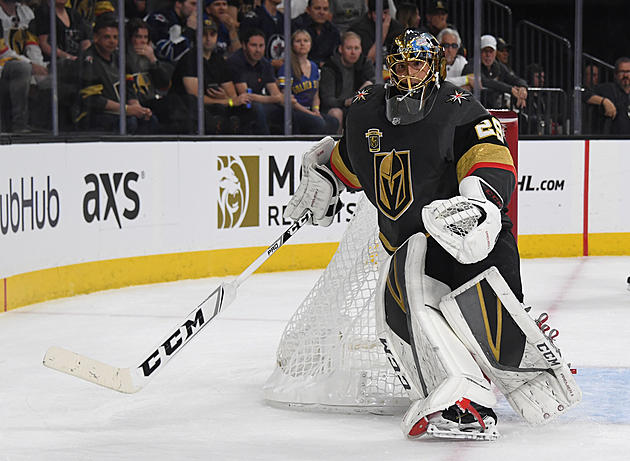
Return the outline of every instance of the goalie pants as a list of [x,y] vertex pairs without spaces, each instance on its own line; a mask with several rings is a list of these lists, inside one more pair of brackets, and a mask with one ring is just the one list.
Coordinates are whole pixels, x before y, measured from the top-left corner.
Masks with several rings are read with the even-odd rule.
[[[449,286],[452,291],[475,277],[490,267],[495,266],[507,283],[519,302],[523,301],[522,287],[520,273],[520,259],[515,239],[510,230],[504,228],[500,233],[496,244],[487,258],[474,264],[461,264],[445,250],[432,238],[427,238],[427,248],[425,264],[425,274]],[[503,345],[502,364],[518,366],[524,347],[524,338],[516,325],[511,321],[507,321],[502,329],[501,340]],[[386,321],[390,328],[404,341],[410,343],[407,314],[394,303],[385,302]],[[487,307],[489,319],[496,319],[497,298],[493,292],[483,292],[484,300]]]
[[510,230],[502,229],[493,249],[485,259],[473,264],[461,264],[432,238],[427,238],[427,250],[425,266],[425,274],[442,282],[453,290],[467,282],[490,267],[495,266],[507,283],[519,302],[523,302],[522,287],[520,273],[520,258],[516,242]]

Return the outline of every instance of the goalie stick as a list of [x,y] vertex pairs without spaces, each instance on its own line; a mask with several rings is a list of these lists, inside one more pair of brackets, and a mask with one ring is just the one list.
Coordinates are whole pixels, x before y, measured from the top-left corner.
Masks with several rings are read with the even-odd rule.
[[54,346],[50,347],[44,356],[43,364],[47,367],[123,393],[135,393],[146,385],[158,370],[162,369],[173,357],[180,350],[204,327],[235,299],[238,287],[301,228],[312,219],[312,212],[308,210],[297,220],[233,281],[221,284],[163,339],[151,351],[138,365],[132,368],[118,368],[65,349]]

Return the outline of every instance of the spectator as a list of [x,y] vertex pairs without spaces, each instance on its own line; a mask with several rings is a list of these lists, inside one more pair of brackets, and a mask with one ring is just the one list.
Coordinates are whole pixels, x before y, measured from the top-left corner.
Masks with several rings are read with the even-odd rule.
[[[376,53],[375,38],[376,3],[375,0],[368,0],[368,12],[356,21],[350,26],[350,30],[358,34],[361,38],[362,53],[371,61],[374,62]],[[389,8],[388,4],[384,2],[383,7],[382,30],[382,37],[383,43],[381,44],[384,48],[388,48],[396,37],[404,32],[404,27],[396,20],[389,15]]]
[[[582,133],[587,134],[599,134],[603,133],[605,128],[610,129],[610,123],[611,119],[605,117],[606,105],[592,105],[587,102],[594,94],[592,88],[599,84],[600,69],[598,65],[591,63],[584,67],[581,98],[582,104]],[[610,113],[612,104],[607,107]]]
[[[204,84],[205,130],[206,134],[235,134],[241,130],[239,116],[234,108],[243,107],[250,102],[251,95],[247,93],[237,96],[231,73],[227,63],[223,58],[215,52],[218,39],[218,24],[210,18],[205,18],[204,23],[202,47],[203,51],[203,66]],[[195,133],[198,124],[197,113],[198,78],[197,70],[196,49],[194,48],[179,61],[173,76],[173,84],[169,96],[169,104],[172,110],[170,121],[176,127],[178,132]]]
[[[55,0],[56,28],[57,47],[56,54],[57,58],[65,59],[74,61],[79,58],[80,54],[91,45],[90,39],[92,31],[90,26],[79,14],[76,10],[65,7],[66,0]],[[35,21],[35,27],[38,37],[38,42],[44,56],[49,60],[51,59],[52,51],[49,39],[50,29],[50,11],[48,3],[42,3],[36,12]]]
[[[73,121],[79,111],[80,101],[78,93],[80,87],[79,74],[80,59],[83,53],[91,44],[92,28],[78,12],[65,6],[65,0],[55,0],[57,50],[55,54],[57,62],[57,86],[59,108],[58,115],[59,128],[64,131],[71,130],[74,125]],[[47,61],[51,61],[52,50],[50,42],[50,9],[48,3],[42,3],[36,12],[34,23],[40,47]],[[32,120],[32,125],[50,126],[50,114],[53,106],[47,89],[36,94],[40,111],[40,120]]]
[[129,20],[136,19],[143,19],[147,14],[147,0],[125,0],[125,17]]
[[596,64],[590,63],[592,64],[587,64],[584,68],[583,87],[589,89],[599,84],[600,68]]
[[169,62],[174,66],[180,60],[182,56],[192,48],[195,42],[196,28],[197,18],[196,14],[197,8],[197,0],[174,0],[173,7],[163,10],[159,10],[148,15],[145,20],[150,28],[150,35],[151,41],[155,46],[158,58]]
[[401,3],[398,7],[396,14],[396,20],[401,23],[404,28],[407,29],[418,30],[420,25],[420,17],[419,10],[416,4],[412,3]]
[[[65,6],[78,13],[92,29],[93,27],[97,16],[108,13],[115,13],[116,9],[113,3],[114,0],[67,0]],[[40,1],[40,3],[46,3],[46,1]]]
[[243,19],[246,14],[252,11],[261,4],[261,0],[228,0],[228,12],[236,22],[240,23]]
[[[290,83],[293,97],[293,107],[292,114],[295,134],[333,134],[337,132],[339,123],[335,117],[326,114],[322,115],[320,111],[319,85],[320,73],[316,63],[308,59],[312,42],[310,34],[306,31],[299,29],[293,33],[291,38],[292,50],[291,60],[292,78]],[[282,88],[286,85],[285,64],[279,70],[278,86]]]
[[305,12],[292,21],[292,27],[294,31],[300,29],[305,30],[310,34],[312,42],[311,50],[308,57],[321,67],[326,60],[331,57],[340,42],[340,33],[336,26],[328,20],[330,13],[328,0],[308,0],[308,5]]
[[227,0],[206,0],[205,6],[205,10],[208,15],[218,26],[218,36],[215,53],[224,56],[228,56],[240,48],[240,42],[238,38],[239,24],[228,11],[228,4]]
[[367,13],[367,5],[365,0],[331,0],[330,7],[332,18],[332,22],[340,31],[342,33],[348,30],[350,25]]
[[2,121],[3,130],[18,133],[30,132],[29,121],[29,103],[28,99],[31,80],[34,75],[37,81],[44,84],[48,74],[40,48],[37,44],[37,39],[30,30],[31,22],[34,18],[34,12],[27,6],[19,2],[0,0],[0,117]]
[[[291,19],[295,19],[306,11],[308,0],[291,0]],[[278,6],[278,9],[285,13],[284,0],[282,0]]]
[[474,73],[463,74],[463,70],[467,63],[467,59],[462,55],[458,53],[461,43],[461,38],[458,32],[454,29],[449,28],[445,28],[438,34],[437,39],[444,49],[446,61],[446,69],[447,75],[446,80],[465,89],[470,90],[474,82]]
[[424,26],[420,28],[420,32],[428,32],[436,38],[442,30],[448,27],[448,28],[455,29],[453,25],[448,23],[448,9],[446,1],[438,0],[432,0],[427,8],[425,15],[425,22]]
[[265,36],[263,31],[253,28],[241,30],[241,49],[235,52],[228,60],[237,92],[239,96],[250,92],[251,108],[255,113],[254,134],[270,134],[270,124],[278,125],[282,124],[284,113],[281,103],[283,102],[283,95],[278,89],[271,64],[264,56],[265,50]]
[[338,119],[340,131],[343,125],[343,120],[357,90],[369,85],[372,85],[375,79],[374,74],[374,65],[365,59],[361,51],[361,39],[356,33],[349,31],[343,34],[337,51],[323,66],[321,73],[320,93],[322,112]]
[[527,73],[528,81],[531,82],[529,86],[536,88],[545,88],[545,75],[544,68],[538,63],[532,63],[527,66]]
[[139,18],[133,18],[127,25],[127,55],[126,53],[128,72],[127,79],[131,80],[141,106],[150,108],[160,121],[167,119],[168,109],[163,98],[170,85],[171,69],[167,63],[156,58],[152,44],[149,40],[149,26]]
[[511,45],[506,42],[503,38],[497,36],[497,60],[507,67],[509,71],[513,73],[513,70],[510,64],[510,59]]
[[[481,92],[481,103],[487,108],[497,109],[510,107],[510,95],[517,99],[515,104],[517,108],[525,108],[527,99],[527,82],[512,73],[501,63],[496,60],[496,53],[497,45],[495,37],[491,35],[482,35],[481,40],[481,81],[483,88]],[[462,72],[465,75],[473,73],[473,68],[472,63],[467,63]],[[507,100],[503,97],[507,94]]]
[[593,93],[587,101],[589,105],[602,106],[604,111],[604,116],[612,120],[610,127],[610,134],[630,134],[630,58],[626,57],[620,57],[615,63],[614,81],[597,85],[592,88]]
[[[120,101],[118,88],[120,84],[118,62],[118,24],[108,15],[102,15],[97,18],[94,28],[93,45],[86,50],[81,69],[81,88],[80,92],[83,102],[83,111],[79,116],[79,121],[90,130],[110,132],[117,132],[119,128]],[[125,108],[127,116],[126,121],[128,134],[150,134],[157,133],[158,127],[158,122],[150,109],[141,105],[130,81],[126,83],[127,96]]]
[[240,28],[244,31],[248,29],[257,29],[263,31],[266,44],[265,56],[271,63],[274,69],[278,69],[282,65],[285,43],[283,34],[284,30],[283,22],[284,18],[283,14],[277,8],[281,0],[263,0],[263,3],[243,18]]
[[[520,114],[524,120],[519,122],[519,131],[526,134],[533,134],[544,135],[556,130],[556,123],[551,121],[550,114],[546,113],[549,101],[545,99],[545,95],[538,91],[534,90],[530,90],[528,96],[528,103],[526,108]],[[527,81],[530,82],[529,86],[535,89],[545,87],[545,75],[543,67],[538,63],[532,63],[527,66]],[[547,94],[547,99],[551,96]]]

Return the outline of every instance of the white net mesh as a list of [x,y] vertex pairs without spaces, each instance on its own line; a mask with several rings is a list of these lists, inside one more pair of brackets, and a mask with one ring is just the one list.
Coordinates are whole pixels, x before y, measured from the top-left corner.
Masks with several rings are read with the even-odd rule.
[[270,404],[345,412],[364,412],[394,414],[405,410],[409,404],[406,392],[398,381],[384,354],[381,343],[377,340],[374,300],[374,293],[378,279],[379,267],[387,256],[378,239],[376,211],[366,199],[362,198],[334,256],[324,272],[296,311],[286,327],[278,347],[276,368],[264,386],[265,398]]

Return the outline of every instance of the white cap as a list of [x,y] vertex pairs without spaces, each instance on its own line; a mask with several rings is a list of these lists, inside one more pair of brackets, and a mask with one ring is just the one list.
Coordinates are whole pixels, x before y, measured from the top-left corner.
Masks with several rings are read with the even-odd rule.
[[497,42],[494,36],[490,35],[482,35],[480,39],[481,46],[479,47],[482,49],[489,47],[495,50],[497,49]]

